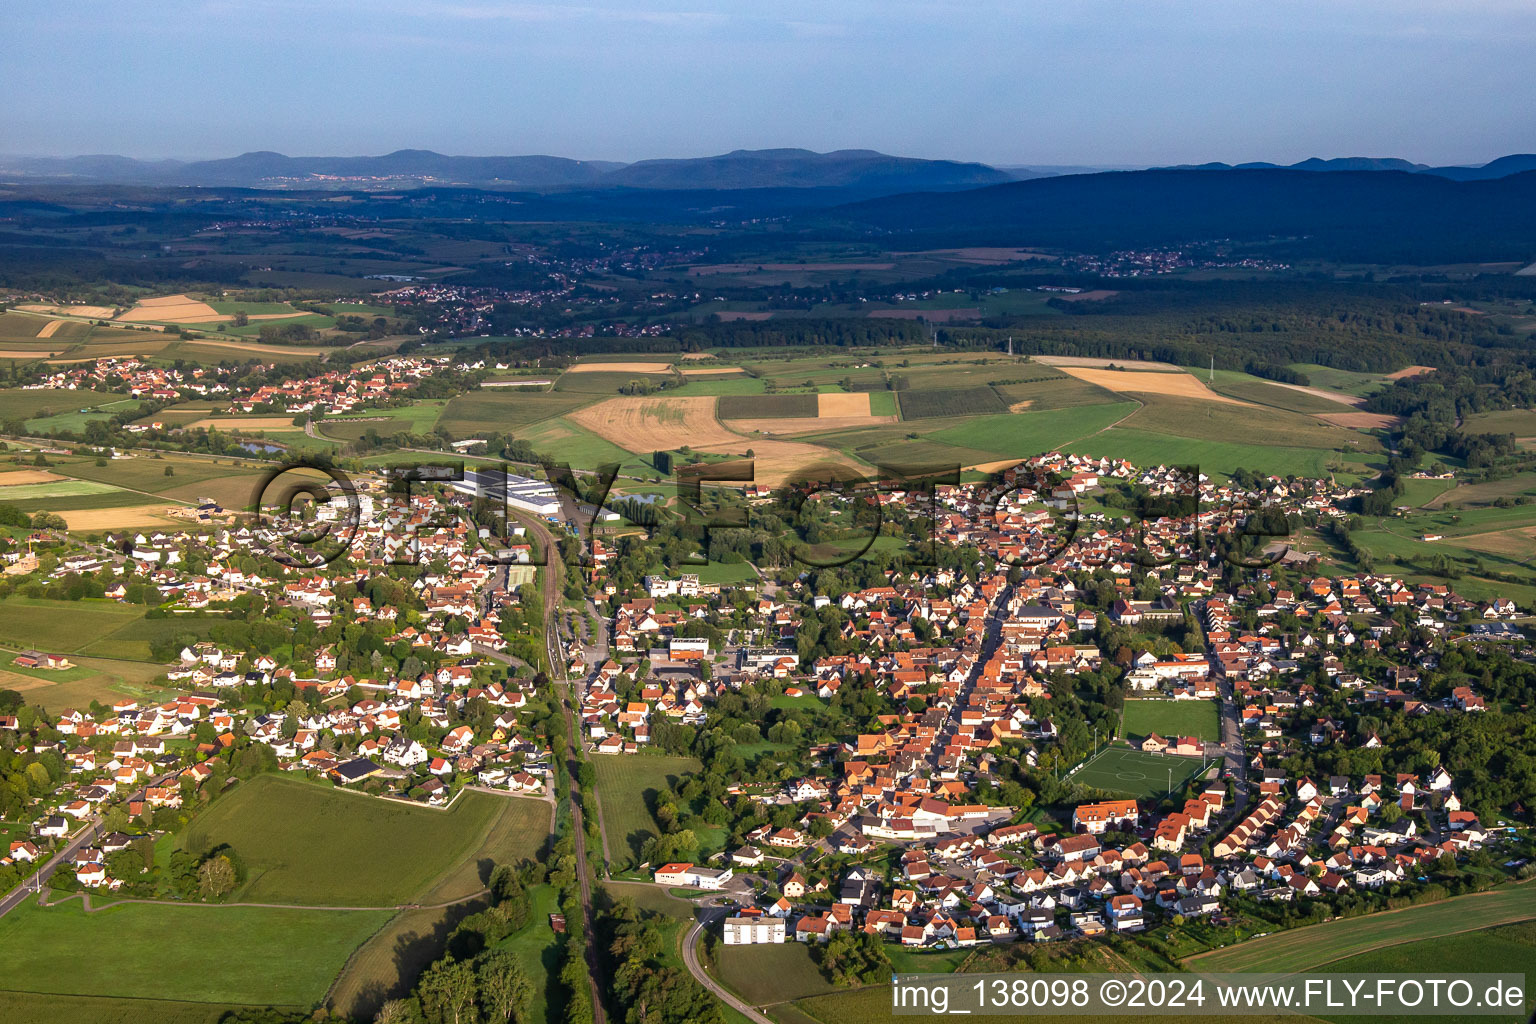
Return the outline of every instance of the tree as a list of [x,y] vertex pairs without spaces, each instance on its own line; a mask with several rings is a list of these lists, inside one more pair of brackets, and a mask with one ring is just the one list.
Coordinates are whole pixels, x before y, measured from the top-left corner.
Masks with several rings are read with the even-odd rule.
[[507,950],[493,950],[477,958],[475,975],[481,1007],[486,1020],[495,1024],[525,1024],[529,1020],[532,997],[532,987],[515,955]]
[[450,956],[435,963],[423,973],[418,983],[418,996],[427,1024],[476,1024],[478,1017],[476,1006],[476,980],[473,965],[467,961],[456,961]]
[[174,466],[168,465],[164,468],[163,475],[166,477],[171,477],[175,475]]
[[373,1024],[415,1024],[419,1019],[409,1001],[404,999],[391,999],[382,1004],[373,1019]]
[[236,873],[232,863],[227,856],[219,855],[204,862],[198,869],[198,890],[205,899],[220,899],[234,889],[236,882]]

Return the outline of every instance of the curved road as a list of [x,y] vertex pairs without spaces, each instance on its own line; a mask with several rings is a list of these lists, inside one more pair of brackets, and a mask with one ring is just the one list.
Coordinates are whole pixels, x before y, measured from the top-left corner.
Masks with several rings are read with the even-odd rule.
[[697,956],[697,946],[699,935],[705,927],[725,917],[728,912],[724,909],[701,909],[698,918],[683,940],[682,953],[685,965],[696,980],[720,1000],[756,1024],[774,1024],[768,1017],[727,990],[711,978]]

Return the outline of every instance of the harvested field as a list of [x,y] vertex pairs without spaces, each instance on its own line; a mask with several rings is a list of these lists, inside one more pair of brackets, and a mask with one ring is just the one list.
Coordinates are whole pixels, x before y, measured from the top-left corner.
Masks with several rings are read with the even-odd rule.
[[767,436],[783,435],[788,436],[858,429],[866,427],[893,424],[899,422],[895,415],[879,416],[864,416],[832,417],[799,417],[723,420],[723,424],[729,429],[744,434],[759,432]]
[[20,359],[20,360],[45,358],[57,355],[60,350],[56,349],[32,349],[26,350],[0,349],[0,359]]
[[209,417],[197,420],[187,425],[191,429],[200,428],[226,430],[270,430],[291,429],[293,425],[293,416],[233,416],[231,417]]
[[728,428],[741,433],[760,432],[769,436],[781,435],[785,436],[856,429],[899,422],[895,415],[874,415],[871,411],[871,397],[869,392],[847,393],[825,392],[803,398],[815,398],[817,416],[745,418],[725,422]]
[[19,485],[48,483],[59,480],[64,478],[44,470],[17,470],[13,471],[0,472],[0,488]]
[[1421,365],[1413,365],[1386,375],[1386,378],[1390,380],[1397,380],[1429,373],[1435,372],[1435,368]]
[[732,443],[711,445],[706,447],[693,446],[698,450],[710,453],[744,455],[749,448],[754,452],[754,482],[776,487],[792,481],[866,478],[872,471],[838,452],[812,444],[736,437]]
[[166,515],[168,506],[164,501],[158,504],[116,508],[57,512],[72,531],[101,531],[149,526],[161,526],[177,522]]
[[765,321],[772,318],[773,311],[717,311],[715,314],[721,322],[744,321]]
[[1251,404],[1217,394],[1189,373],[1166,373],[1101,369],[1075,366],[1063,368],[1070,375],[1113,391],[1124,393],[1144,393],[1196,399],[1212,402],[1246,406]]
[[687,377],[715,375],[723,376],[744,374],[745,370],[740,367],[731,366],[729,367],[716,367],[686,368],[678,371]]
[[303,348],[287,346],[262,344],[258,342],[245,343],[226,341],[209,338],[201,338],[185,346],[189,349],[210,349],[240,351],[275,356],[288,356],[305,360],[323,357],[329,350],[324,348]]
[[67,305],[55,306],[39,304],[21,304],[14,308],[25,311],[76,316],[97,319],[111,318],[116,311],[114,308],[94,305]]
[[871,414],[869,393],[820,393],[817,397],[817,417],[822,418],[865,417]]
[[664,362],[647,362],[631,361],[629,362],[602,362],[578,363],[568,368],[567,373],[616,372],[652,373],[672,373],[672,364]]
[[51,320],[44,324],[41,330],[37,333],[36,338],[41,339],[45,339],[51,337],[61,326],[67,322],[62,320]]
[[1154,361],[1115,359],[1106,358],[1045,355],[1038,355],[1030,357],[1036,362],[1059,367],[1107,367],[1111,365],[1139,369],[1173,371],[1183,372],[1180,368],[1170,363]]
[[707,352],[694,352],[681,355],[681,359],[685,361],[693,361],[714,358],[714,354]]
[[1366,412],[1354,412],[1352,413],[1324,414],[1315,415],[1317,419],[1330,424],[1356,429],[1391,429],[1402,423],[1402,418],[1398,416]]
[[676,449],[686,445],[700,449],[715,445],[739,445],[745,440],[722,427],[715,415],[716,398],[710,396],[669,398],[645,397],[625,397],[610,399],[568,414],[569,419],[627,450],[635,452]]
[[219,314],[208,304],[191,298],[183,293],[170,296],[141,300],[132,308],[116,319],[123,322],[138,322],[153,321],[177,323],[211,322],[219,319]]

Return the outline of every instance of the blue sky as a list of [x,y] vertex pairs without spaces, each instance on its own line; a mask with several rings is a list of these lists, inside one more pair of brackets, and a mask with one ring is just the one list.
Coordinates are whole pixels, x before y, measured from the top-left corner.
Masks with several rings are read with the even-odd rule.
[[1505,153],[1536,151],[1536,77],[1530,73],[1536,6],[1528,0],[903,0],[539,0],[68,0],[5,0],[0,152],[19,154],[113,153],[200,158],[266,148],[296,155],[376,153],[417,146],[457,154],[549,154],[615,160],[711,154],[741,147],[860,148],[1006,164],[1137,164],[1351,155],[1399,156],[1431,163],[1481,162]]

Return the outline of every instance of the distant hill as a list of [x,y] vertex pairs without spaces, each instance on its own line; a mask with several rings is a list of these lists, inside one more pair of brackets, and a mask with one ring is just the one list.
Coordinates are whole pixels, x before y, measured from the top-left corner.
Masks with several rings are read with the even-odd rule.
[[150,184],[231,187],[381,188],[454,186],[535,190],[574,188],[630,188],[684,190],[735,190],[765,188],[845,189],[864,196],[916,190],[970,188],[1036,176],[1030,173],[1012,174],[982,164],[896,157],[864,149],[822,153],[797,149],[737,151],[713,157],[643,161],[631,165],[545,156],[481,157],[448,156],[427,150],[401,150],[383,156],[293,157],[270,151],[249,152],[236,157],[185,163],[174,161],[147,162],[112,156],[60,158],[0,157],[0,174],[118,184]]
[[400,179],[441,184],[494,185],[523,188],[536,188],[593,184],[606,172],[623,165],[546,156],[486,157],[447,156],[427,150],[402,150],[378,157],[290,157],[274,152],[251,152],[234,158],[190,163],[170,172],[178,184],[244,186],[289,182],[313,185],[315,175],[346,179]]
[[896,157],[868,150],[843,150],[823,154],[801,149],[777,149],[769,150],[739,150],[719,156],[701,158],[645,160],[604,175],[604,184],[644,188],[683,189],[813,188],[849,188],[897,191],[969,188],[1015,180],[1015,176],[984,164]]
[[1430,174],[1383,171],[1310,172],[1285,169],[1157,170],[1043,178],[960,192],[901,195],[848,204],[825,212],[821,218],[945,244],[1036,245],[1095,251],[1111,248],[1177,245],[1206,240],[1274,241],[1278,252],[1387,263],[1397,261],[1427,263],[1532,258],[1536,253],[1536,172],[1465,183]]
[[1437,176],[1461,181],[1495,179],[1536,169],[1536,155],[1509,155],[1478,166],[1450,166],[1436,167],[1395,158],[1350,157],[1326,159],[1313,157],[1287,166],[1265,162],[1247,162],[1236,165],[1218,162],[1157,168],[1164,170],[1227,170],[1282,169],[1319,172],[1356,171],[1399,171]]

